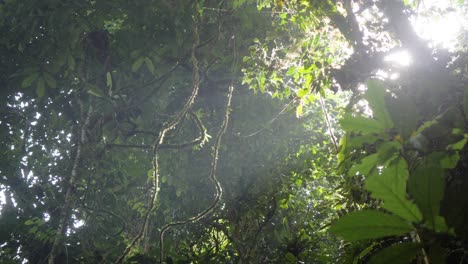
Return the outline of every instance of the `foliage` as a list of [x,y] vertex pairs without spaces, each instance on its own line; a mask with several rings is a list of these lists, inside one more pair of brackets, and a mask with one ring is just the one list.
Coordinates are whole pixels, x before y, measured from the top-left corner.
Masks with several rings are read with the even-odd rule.
[[[465,263],[468,250],[467,210],[467,157],[468,75],[466,46],[456,45],[451,50],[429,45],[413,31],[409,18],[414,14],[439,16],[465,8],[461,0],[445,10],[421,11],[419,1],[214,0],[129,2],[120,0],[75,2],[26,0],[0,2],[0,195],[0,262],[7,263],[391,263]],[[411,54],[414,63],[403,69],[385,58],[402,49]],[[232,105],[226,103],[233,86]]]

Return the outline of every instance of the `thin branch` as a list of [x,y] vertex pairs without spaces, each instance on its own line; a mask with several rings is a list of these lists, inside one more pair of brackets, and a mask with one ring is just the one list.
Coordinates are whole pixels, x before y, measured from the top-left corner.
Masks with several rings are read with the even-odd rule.
[[324,114],[324,118],[326,122],[328,131],[333,144],[335,149],[335,152],[338,153],[338,144],[333,132],[333,131],[329,117],[328,113],[325,106],[322,96],[319,93],[319,100],[323,114]]
[[246,135],[240,135],[240,133],[239,132],[236,136],[238,137],[245,138],[254,136],[260,133],[266,129],[267,129],[268,126],[272,124],[287,110],[290,105],[297,101],[297,99],[293,99],[283,107],[277,115],[276,115],[261,128],[256,131],[253,132]]

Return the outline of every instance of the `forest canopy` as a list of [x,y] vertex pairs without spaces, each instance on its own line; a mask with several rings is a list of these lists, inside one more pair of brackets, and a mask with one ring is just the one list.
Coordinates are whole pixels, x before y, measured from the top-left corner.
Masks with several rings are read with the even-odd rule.
[[468,263],[468,147],[468,6],[464,0],[163,0],[141,1],[105,0],[82,1],[38,0],[3,0],[0,5],[0,263],[387,263]]

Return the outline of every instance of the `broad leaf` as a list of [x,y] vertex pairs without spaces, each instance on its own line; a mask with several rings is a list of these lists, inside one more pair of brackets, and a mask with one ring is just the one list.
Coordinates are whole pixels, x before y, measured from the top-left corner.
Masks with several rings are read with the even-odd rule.
[[436,230],[446,229],[445,226],[445,221],[439,216],[440,204],[444,191],[444,170],[439,167],[419,166],[413,173],[409,181],[409,191],[420,209],[429,228]]
[[413,132],[417,129],[419,122],[421,118],[419,114],[418,110],[414,102],[409,97],[401,96],[397,98],[389,98],[387,101],[388,109],[390,114],[396,130],[405,140],[409,138]]
[[296,108],[296,117],[299,118],[302,116],[303,112],[303,105],[301,102]]
[[32,83],[38,78],[39,74],[39,73],[35,72],[37,73],[33,73],[23,80],[21,84],[21,88],[25,88],[31,86]]
[[396,236],[405,234],[413,230],[413,226],[401,218],[397,216],[374,210],[363,210],[361,211],[353,212],[339,219],[329,230],[330,232],[340,236],[349,241],[353,241],[378,238],[389,236]]
[[52,75],[48,73],[44,73],[43,77],[45,80],[48,86],[52,88],[56,88],[57,87],[57,83],[53,76]]
[[343,119],[340,120],[340,124],[343,130],[347,131],[367,133],[380,133],[384,132],[386,128],[384,124],[375,119],[358,116],[355,117],[350,114],[346,114]]
[[112,76],[110,72],[107,72],[106,75],[106,83],[107,87],[111,88],[113,87]]
[[420,244],[410,242],[408,243],[404,243],[394,244],[380,251],[371,257],[368,264],[406,264],[410,263],[415,257],[421,248]]
[[140,57],[140,58],[136,60],[133,64],[131,68],[132,71],[134,72],[138,71],[141,66],[145,60],[145,57]]
[[45,95],[46,89],[45,82],[44,78],[40,77],[38,80],[36,88],[36,93],[38,97],[43,97]]
[[385,86],[383,82],[378,80],[370,80],[366,82],[368,88],[366,92],[365,97],[369,104],[372,110],[374,117],[381,123],[383,127],[388,128],[393,127],[393,123],[387,110],[385,98],[387,93]]
[[144,59],[145,63],[145,64],[149,72],[151,72],[153,75],[155,72],[155,67],[151,59],[147,57]]
[[383,169],[381,173],[374,173],[366,179],[365,186],[366,190],[370,191],[373,198],[382,200],[382,207],[391,212],[407,220],[414,222],[420,222],[423,216],[415,204],[406,198],[407,194],[406,192],[407,182],[409,175],[407,164],[403,158],[399,158],[394,160]]
[[375,167],[378,161],[378,154],[376,153],[367,156],[361,159],[360,163],[355,164],[349,169],[348,173],[349,176],[353,176],[357,174],[364,175],[368,176]]
[[398,157],[401,150],[402,146],[398,141],[389,141],[382,143],[378,148],[377,155],[378,153],[379,161],[383,163],[389,162],[392,159]]

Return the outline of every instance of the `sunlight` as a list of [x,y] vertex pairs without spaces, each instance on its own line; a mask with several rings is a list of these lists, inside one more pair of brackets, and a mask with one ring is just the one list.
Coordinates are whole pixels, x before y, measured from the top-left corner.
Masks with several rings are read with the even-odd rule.
[[[436,47],[450,50],[454,50],[457,46],[464,31],[468,30],[468,19],[466,13],[466,7],[456,6],[458,8],[453,8],[455,4],[449,0],[420,0],[418,8],[418,12],[419,14],[411,19],[413,26],[418,35],[424,39],[429,41],[429,47]],[[411,54],[405,50],[400,50],[385,57],[385,61],[390,63],[395,66],[402,67],[408,67],[412,62]],[[398,74],[380,73],[383,78],[389,78],[393,80],[399,78]],[[442,14],[435,12],[441,10],[447,10]],[[467,41],[462,39],[462,43]]]
[[405,50],[401,50],[401,51],[394,52],[385,57],[385,61],[396,64],[396,65],[406,67],[410,65],[411,63],[411,56],[409,52]]
[[[455,3],[457,1],[443,0],[424,0],[419,3],[418,11],[419,15],[412,18],[411,21],[417,33],[423,38],[430,41],[431,46],[452,50],[456,48],[457,43],[460,42],[459,38],[464,30],[468,29],[468,20],[466,12],[466,6],[463,7]],[[436,14],[439,10],[444,11],[444,13]]]

